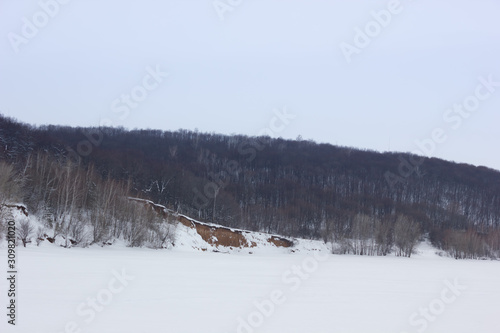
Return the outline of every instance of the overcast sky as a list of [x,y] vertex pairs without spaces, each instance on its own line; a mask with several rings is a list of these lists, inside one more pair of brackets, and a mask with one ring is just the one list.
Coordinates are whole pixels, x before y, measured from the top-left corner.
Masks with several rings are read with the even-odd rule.
[[34,124],[55,124],[79,126],[105,125],[170,130],[185,129],[219,133],[256,135],[264,133],[294,139],[299,135],[306,139],[365,149],[411,152],[500,169],[500,129],[500,0],[394,0],[390,1],[326,0],[134,0],[59,0],[3,0],[0,5],[0,113]]

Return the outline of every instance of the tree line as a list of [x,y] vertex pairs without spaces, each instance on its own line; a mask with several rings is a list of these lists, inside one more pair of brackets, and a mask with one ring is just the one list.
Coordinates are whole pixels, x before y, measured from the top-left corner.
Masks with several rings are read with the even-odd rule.
[[14,201],[26,204],[30,213],[38,216],[43,222],[43,227],[35,230],[27,218],[22,219],[17,229],[17,235],[24,245],[32,238],[36,238],[38,242],[45,239],[53,242],[60,235],[65,241],[64,246],[69,247],[76,245],[85,247],[91,244],[109,244],[118,239],[122,239],[130,246],[146,246],[154,248],[168,247],[174,240],[175,231],[172,218],[163,218],[148,206],[128,199],[131,194],[128,182],[101,177],[92,166],[85,168],[73,163],[69,158],[56,158],[48,153],[39,151],[28,155],[24,161],[25,165],[18,171],[4,161],[0,161],[0,212],[3,216],[0,231],[0,236],[5,232],[4,223],[7,219],[5,214],[9,214],[8,203]]
[[[433,158],[418,157],[421,161],[411,174],[402,173],[406,162],[418,158],[409,154],[383,153],[315,143],[311,141],[274,139],[267,137],[230,136],[192,131],[126,130],[122,128],[76,128],[56,126],[30,126],[5,117],[0,117],[0,157],[20,171],[35,152],[44,152],[56,159],[68,159],[82,171],[104,180],[126,184],[130,195],[146,198],[192,217],[232,227],[280,234],[285,236],[321,239],[361,240],[368,233],[375,245],[367,252],[364,243],[346,245],[342,251],[361,254],[369,253],[384,254],[388,249],[398,251],[397,242],[402,226],[415,225],[419,235],[427,235],[435,245],[451,253],[461,235],[476,235],[483,249],[476,257],[498,253],[498,230],[500,226],[500,172],[487,168],[449,162]],[[25,198],[28,205],[38,207],[34,200]],[[65,207],[66,200],[53,205]],[[406,255],[407,250],[401,249],[401,255]]]

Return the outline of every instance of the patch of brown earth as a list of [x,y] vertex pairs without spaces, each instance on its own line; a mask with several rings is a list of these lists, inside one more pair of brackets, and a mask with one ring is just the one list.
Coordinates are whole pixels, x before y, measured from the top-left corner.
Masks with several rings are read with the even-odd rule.
[[196,230],[204,240],[208,243],[212,245],[219,246],[219,245],[227,247],[250,247],[246,239],[243,235],[241,231],[235,231],[225,228],[210,226],[198,223],[195,223]]
[[286,248],[291,247],[293,246],[293,242],[287,239],[280,237],[275,236],[271,236],[268,240],[268,241],[278,247],[284,247]]
[[[218,246],[242,248],[247,247],[252,248],[258,246],[254,241],[248,242],[244,235],[244,231],[236,230],[232,230],[228,228],[209,225],[192,220],[183,215],[179,215],[178,220],[182,224],[191,228],[196,229],[197,233],[208,243],[212,245]],[[275,236],[271,236],[268,241],[278,247],[290,247],[294,244],[289,240]]]
[[189,219],[186,217],[182,215],[179,215],[178,220],[179,222],[188,227],[192,228],[194,227],[194,223]]
[[[243,233],[249,233],[248,231],[234,230],[224,227],[211,225],[196,221],[184,215],[178,215],[164,206],[158,205],[148,200],[133,198],[128,199],[142,203],[147,207],[151,207],[159,214],[165,217],[170,214],[174,215],[180,223],[188,227],[196,230],[203,240],[212,245],[219,246],[241,248],[252,248],[258,245],[252,241],[249,243]],[[268,240],[268,242],[273,244],[277,247],[289,247],[293,246],[293,242],[284,238],[275,236],[271,236]]]

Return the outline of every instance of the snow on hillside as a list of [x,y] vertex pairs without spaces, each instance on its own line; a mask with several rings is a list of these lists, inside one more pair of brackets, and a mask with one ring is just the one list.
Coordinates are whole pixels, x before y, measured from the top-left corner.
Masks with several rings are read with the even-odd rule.
[[[184,215],[175,215],[178,221],[174,223],[175,230],[174,243],[169,244],[168,248],[183,251],[204,251],[226,253],[244,253],[249,254],[262,253],[301,253],[313,251],[329,251],[328,246],[320,241],[297,239],[289,239],[270,234],[225,227],[220,225],[198,221]],[[24,210],[13,208],[10,211],[18,226],[21,221],[29,221],[33,229],[28,246],[47,246],[78,247],[78,244],[73,244],[71,239],[66,239],[63,235],[59,234],[52,239],[53,231],[45,229],[43,224],[36,216],[30,215],[26,216]],[[163,206],[147,200],[140,200],[160,211],[170,214],[174,213]],[[121,246],[125,243],[119,239],[113,239],[110,246]],[[0,248],[7,246],[0,241]],[[19,208],[25,205],[18,204]]]
[[[249,244],[255,244],[255,247],[234,247],[211,244],[203,239],[199,233],[194,229],[180,223],[177,226],[174,249],[181,251],[204,251],[226,253],[264,254],[269,253],[279,254],[280,253],[306,253],[312,251],[319,251],[328,252],[329,250],[327,246],[324,242],[318,241],[299,239],[294,239],[294,243],[292,247],[288,248],[275,246],[272,242],[269,242],[269,238],[273,236],[269,234],[256,232],[252,232],[236,229],[230,229],[233,231],[242,231],[245,238]],[[217,228],[221,226],[214,224],[207,224],[205,225]]]

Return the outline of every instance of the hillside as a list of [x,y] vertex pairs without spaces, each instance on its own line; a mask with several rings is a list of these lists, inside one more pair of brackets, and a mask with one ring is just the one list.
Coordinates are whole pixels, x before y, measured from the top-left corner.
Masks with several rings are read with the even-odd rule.
[[[130,198],[132,206],[137,203],[147,210],[154,207],[155,212],[165,218],[163,223],[170,231],[163,243],[161,248],[192,252],[239,253],[245,254],[282,253],[307,253],[317,251],[330,252],[330,246],[321,241],[292,238],[288,238],[266,233],[230,228],[215,224],[198,221],[187,216],[173,212],[161,205],[155,204],[150,201],[136,198]],[[28,248],[39,247],[61,247],[68,248],[85,246],[89,248],[89,244],[83,244],[71,236],[63,233],[57,233],[52,237],[46,233],[54,233],[54,230],[47,229],[43,220],[36,216],[30,215],[23,203],[2,206],[2,219],[14,221],[18,229],[22,229],[27,222],[32,230],[25,239],[21,239],[21,232],[18,232],[18,243],[19,247],[25,241]],[[125,245],[130,245],[125,238],[113,238],[99,245],[103,247],[121,247]],[[4,248],[8,245],[0,238],[0,248]],[[155,248],[151,243],[145,245]]]
[[[289,239],[276,235],[237,229],[199,221],[144,199],[127,198],[129,205],[161,217],[155,223],[171,231],[162,247],[170,251],[160,251],[132,246],[125,236],[104,242],[83,245],[62,232],[53,238],[39,231],[47,231],[46,222],[36,216],[30,215],[23,204],[4,204],[0,210],[3,219],[14,219],[20,231],[27,221],[36,232],[28,237],[26,247],[22,247],[19,239],[16,255],[19,261],[18,304],[20,315],[14,327],[5,321],[0,324],[2,332],[68,332],[78,330],[89,332],[136,332],[164,327],[173,332],[235,332],[240,333],[263,332],[439,332],[450,331],[458,333],[476,331],[487,333],[497,332],[498,276],[500,272],[498,261],[484,260],[454,260],[435,248],[426,240],[417,242],[411,259],[401,258],[396,248],[383,259],[370,256],[332,255],[340,244],[306,239]],[[0,260],[7,262],[7,245],[2,236],[0,240]],[[155,248],[157,242],[148,237],[143,245]],[[8,290],[7,279],[3,279],[0,283],[1,290]],[[361,245],[364,240],[352,239],[351,245]]]
[[[109,213],[115,221],[133,220],[134,211],[121,216],[115,210],[124,211],[128,205],[121,198],[131,196],[152,200],[180,214],[229,227],[301,238],[320,239],[341,243],[346,239],[377,238],[382,247],[390,247],[403,236],[413,238],[427,233],[435,245],[444,249],[453,247],[475,248],[473,258],[488,255],[500,250],[500,171],[400,153],[380,153],[301,140],[294,141],[264,137],[228,136],[187,131],[165,132],[153,130],[128,131],[118,128],[74,128],[54,126],[33,127],[1,116],[0,121],[0,158],[19,182],[18,201],[25,202],[30,211],[48,219],[47,223],[72,232],[63,216],[91,215],[92,242],[104,241],[111,234],[120,235],[122,222],[109,227],[104,216]],[[386,250],[382,248],[376,251],[386,255]],[[346,251],[363,252],[348,247]]]
[[[126,247],[118,243],[113,246],[65,249],[47,242],[39,247],[34,244],[17,250],[20,261],[19,284],[19,316],[16,326],[8,325],[5,319],[0,324],[0,330],[7,333],[30,332],[44,333],[80,331],[90,333],[113,332],[136,332],[164,330],[184,333],[259,332],[321,333],[326,332],[394,332],[461,333],[472,332],[493,333],[498,331],[498,305],[500,264],[492,261],[459,261],[439,256],[425,243],[421,244],[413,258],[353,256],[334,256],[324,250],[295,253],[274,248],[257,250],[251,255],[244,251],[233,251],[231,255],[193,249],[191,245],[166,251]],[[203,244],[201,239],[185,234],[192,244]],[[7,251],[1,249],[0,260],[7,262]],[[7,279],[1,279],[0,288],[7,291]]]

